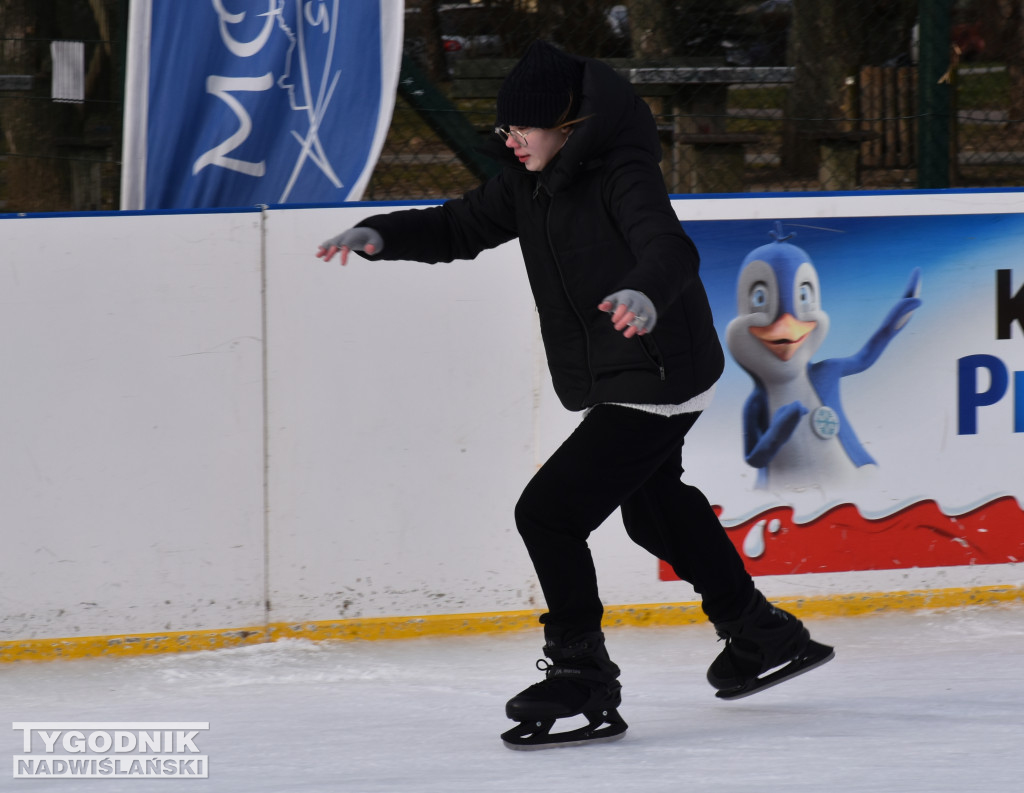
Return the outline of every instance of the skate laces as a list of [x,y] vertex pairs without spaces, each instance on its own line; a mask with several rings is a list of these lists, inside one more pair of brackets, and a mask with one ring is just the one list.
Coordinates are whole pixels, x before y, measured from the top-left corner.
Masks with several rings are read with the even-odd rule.
[[538,659],[535,664],[536,668],[544,673],[546,679],[565,676],[583,677],[587,676],[581,668],[557,663],[551,663],[546,659]]

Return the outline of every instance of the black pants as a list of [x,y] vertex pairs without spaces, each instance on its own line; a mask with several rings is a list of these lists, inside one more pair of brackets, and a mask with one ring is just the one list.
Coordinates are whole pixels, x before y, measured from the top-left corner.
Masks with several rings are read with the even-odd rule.
[[603,610],[587,538],[616,508],[621,508],[623,522],[630,538],[655,556],[669,563],[679,577],[691,584],[702,599],[703,610],[714,623],[737,617],[753,593],[754,583],[705,496],[697,488],[682,483],[681,452],[685,437],[700,414],[690,413],[667,418],[627,407],[600,405],[594,408],[529,482],[516,507],[516,523],[529,551],[549,609],[541,619],[549,635],[562,636],[600,630]]

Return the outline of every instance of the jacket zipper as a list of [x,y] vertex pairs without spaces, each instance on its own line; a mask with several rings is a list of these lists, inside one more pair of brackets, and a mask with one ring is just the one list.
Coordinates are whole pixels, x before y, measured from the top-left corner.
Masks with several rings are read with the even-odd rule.
[[[578,320],[582,329],[585,342],[586,360],[587,371],[589,380],[589,391],[593,389],[594,383],[594,377],[591,365],[591,341],[586,322],[573,300],[566,283],[563,271],[551,237],[551,215],[553,206],[554,196],[549,194],[550,198],[546,214],[545,233],[550,251],[562,286],[564,295]],[[540,188],[540,179],[534,192],[535,199]]]
[[640,336],[639,339],[646,355],[651,362],[658,368],[660,380],[664,382],[666,378],[665,368],[660,353],[654,340],[646,336]]
[[[591,339],[585,319],[574,302],[568,289],[560,263],[551,236],[551,214],[555,196],[551,195],[546,214],[546,225],[545,232],[549,248],[566,298],[581,326],[585,342],[587,366],[590,388],[593,389],[594,379],[591,363]],[[666,379],[665,368],[656,344],[644,337],[637,337],[646,356],[658,369],[659,377],[663,383]],[[539,178],[533,196],[535,200],[541,187]]]

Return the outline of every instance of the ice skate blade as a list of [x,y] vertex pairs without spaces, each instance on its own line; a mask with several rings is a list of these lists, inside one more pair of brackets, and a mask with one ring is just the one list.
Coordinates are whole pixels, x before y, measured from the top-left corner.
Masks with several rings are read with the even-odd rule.
[[595,737],[578,740],[542,743],[515,743],[508,740],[503,740],[504,745],[511,750],[520,751],[535,751],[547,749],[579,746],[590,744],[610,743],[618,741],[625,737],[625,731],[602,737]]
[[535,750],[560,747],[578,746],[591,743],[604,743],[621,740],[628,726],[613,708],[605,711],[583,714],[590,720],[586,726],[560,733],[551,734],[550,730],[556,719],[542,719],[523,721],[500,736],[507,748],[515,750]]
[[826,663],[835,657],[834,648],[811,641],[801,657],[770,673],[760,678],[756,678],[741,686],[722,690],[716,692],[716,697],[726,700],[741,699],[769,688],[812,670]]

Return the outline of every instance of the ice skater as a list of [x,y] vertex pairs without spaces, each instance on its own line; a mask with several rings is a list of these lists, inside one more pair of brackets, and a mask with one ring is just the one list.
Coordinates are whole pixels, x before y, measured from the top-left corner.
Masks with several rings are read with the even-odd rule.
[[[546,676],[508,701],[505,714],[518,724],[501,736],[512,749],[621,738],[627,726],[617,711],[621,701],[620,669],[610,658],[602,630],[603,609],[587,538],[617,508],[630,539],[666,562],[694,588],[725,646],[708,670],[708,680],[722,698],[742,697],[831,659],[833,649],[813,642],[798,618],[769,604],[757,588],[703,493],[682,481],[681,451],[687,433],[710,402],[725,362],[699,272],[699,254],[672,209],[659,166],[661,149],[654,116],[625,79],[599,60],[572,56],[544,42],[535,42],[504,80],[497,97],[497,135],[507,167],[484,184],[440,206],[373,216],[322,244],[317,255],[326,261],[357,251],[365,258],[436,262],[475,258],[480,252],[518,238],[538,312],[545,351],[555,392],[566,409],[586,412],[579,425],[528,483],[516,506],[515,520],[538,576],[548,609],[542,616]],[[589,720],[585,727],[552,734],[555,721],[582,714]]]

